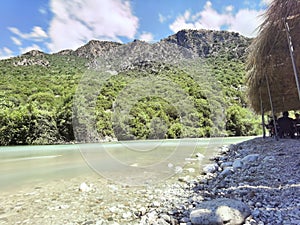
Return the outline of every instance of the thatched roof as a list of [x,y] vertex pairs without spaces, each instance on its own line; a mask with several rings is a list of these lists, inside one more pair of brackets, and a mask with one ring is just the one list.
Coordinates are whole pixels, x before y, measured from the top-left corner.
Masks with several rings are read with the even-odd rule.
[[262,104],[265,111],[271,111],[271,107],[267,85],[269,83],[270,90],[273,107],[275,112],[279,112],[287,110],[300,110],[300,102],[291,58],[289,48],[285,24],[286,21],[289,26],[291,39],[294,49],[294,57],[299,79],[300,65],[300,0],[274,0],[264,16],[265,20],[259,28],[259,33],[250,46],[247,67],[248,72],[247,77],[248,92],[251,105],[256,112],[261,112],[261,103],[260,99],[262,99]]

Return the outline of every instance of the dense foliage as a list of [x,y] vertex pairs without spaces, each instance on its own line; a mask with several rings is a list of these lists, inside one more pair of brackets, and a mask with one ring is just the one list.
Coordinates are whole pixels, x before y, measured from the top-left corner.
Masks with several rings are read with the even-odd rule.
[[259,134],[261,129],[261,122],[259,117],[253,113],[249,106],[247,102],[247,97],[245,93],[246,88],[245,85],[245,63],[243,58],[236,58],[229,52],[222,52],[216,57],[212,57],[208,59],[210,67],[211,67],[214,75],[219,82],[222,87],[223,92],[225,97],[224,100],[226,107],[226,131],[228,135],[232,136],[255,135]]
[[[109,77],[94,98],[94,112],[92,116],[95,121],[96,136],[100,139],[107,137],[122,139],[144,139],[192,137],[204,137],[224,135],[253,135],[258,133],[259,121],[248,108],[244,91],[244,62],[229,57],[207,58],[207,64],[214,82],[207,78],[207,74],[198,75],[197,80],[181,68],[171,67],[164,65],[154,64],[148,69],[134,68]],[[95,136],[88,138],[90,130],[82,126],[88,118],[82,118],[78,112],[81,107],[85,107],[84,102],[92,102],[87,95],[74,106],[74,98],[78,84],[82,84],[81,79],[87,70],[87,60],[82,58],[68,55],[53,55],[42,54],[35,56],[26,55],[0,61],[0,145],[43,144],[60,143],[74,141],[76,135],[73,130],[73,124],[78,125],[82,141],[94,141],[98,140]],[[145,84],[144,78],[155,86],[154,90],[161,90],[153,94],[140,94],[139,98],[134,98],[134,89],[126,90],[128,86],[133,85],[141,90]],[[98,87],[92,84],[84,85],[86,93]],[[25,60],[29,64],[18,65]],[[181,103],[182,95],[185,101]],[[166,86],[166,82],[173,84]]]
[[82,70],[85,62],[81,59],[69,57],[50,55],[45,55],[34,58],[37,60],[49,61],[51,66],[38,65],[18,66],[14,65],[21,60],[28,59],[28,56],[17,57],[12,59],[0,61],[0,145],[6,145],[29,144],[45,144],[69,141],[74,140],[72,125],[72,98],[76,89],[76,85],[79,81],[82,74]]

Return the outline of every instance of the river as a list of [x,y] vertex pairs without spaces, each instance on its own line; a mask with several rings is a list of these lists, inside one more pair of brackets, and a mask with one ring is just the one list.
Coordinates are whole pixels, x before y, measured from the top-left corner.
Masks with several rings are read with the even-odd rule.
[[204,155],[206,159],[213,155],[218,147],[225,145],[233,144],[253,138],[254,137],[233,137],[231,138],[211,138],[195,139],[173,140],[139,141],[117,142],[112,143],[92,144],[49,145],[43,146],[20,146],[0,147],[0,190],[19,189],[27,185],[46,182],[57,179],[73,178],[74,177],[92,173],[97,173],[104,178],[119,182],[136,185],[167,178],[178,172],[184,165],[190,156],[198,152]]

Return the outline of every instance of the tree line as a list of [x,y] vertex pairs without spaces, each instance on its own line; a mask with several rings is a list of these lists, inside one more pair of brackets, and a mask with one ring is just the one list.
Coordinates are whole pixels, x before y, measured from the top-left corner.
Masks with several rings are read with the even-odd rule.
[[[259,133],[259,122],[257,117],[252,113],[247,104],[244,88],[244,63],[239,60],[229,59],[225,57],[211,58],[206,60],[211,79],[205,74],[197,74],[197,80],[188,72],[178,67],[155,63],[148,69],[135,69],[124,71],[109,77],[100,88],[94,84],[83,84],[82,78],[87,75],[88,68],[86,59],[68,55],[42,55],[34,56],[40,60],[46,60],[50,62],[46,66],[37,64],[21,66],[16,66],[16,62],[30,56],[22,56],[0,61],[0,145],[52,144],[79,141],[97,141],[107,137],[117,138],[119,140],[193,137],[228,136],[254,135]],[[78,112],[90,102],[94,102],[92,108],[85,108],[91,118],[85,118]],[[86,122],[90,119],[95,122],[91,125],[96,134],[91,137],[90,128],[86,127]],[[83,88],[82,99],[78,99],[78,88]],[[143,94],[147,89],[146,83],[153,93]],[[89,93],[94,93],[97,88],[96,96],[89,96]],[[99,74],[95,71],[95,76],[101,76]],[[136,92],[140,96],[135,96]]]

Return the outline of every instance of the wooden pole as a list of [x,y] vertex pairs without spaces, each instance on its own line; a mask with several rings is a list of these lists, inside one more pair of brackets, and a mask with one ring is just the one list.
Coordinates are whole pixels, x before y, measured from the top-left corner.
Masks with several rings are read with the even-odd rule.
[[273,120],[273,124],[275,132],[275,138],[278,142],[279,139],[278,138],[277,125],[276,127],[275,115],[273,105],[271,93],[269,84],[268,77],[265,75],[267,86],[267,87],[269,98],[271,108]]
[[266,136],[265,121],[264,115],[264,111],[262,99],[261,94],[261,89],[259,89],[260,98],[261,108],[262,119],[262,123],[263,137],[264,139]]

